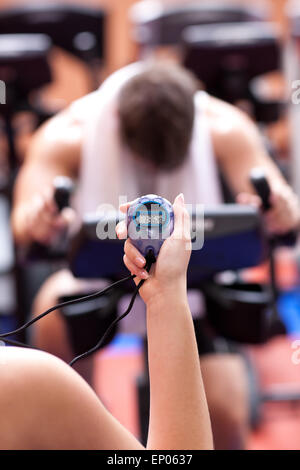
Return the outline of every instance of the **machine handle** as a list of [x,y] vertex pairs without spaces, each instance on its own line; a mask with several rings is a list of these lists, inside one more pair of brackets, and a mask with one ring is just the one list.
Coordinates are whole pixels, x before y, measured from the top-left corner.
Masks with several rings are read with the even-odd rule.
[[[254,168],[250,174],[250,181],[257,193],[260,197],[262,201],[262,207],[264,212],[266,212],[272,208],[270,201],[271,191],[270,186],[264,172],[262,168]],[[273,244],[280,246],[294,246],[297,240],[297,236],[296,232],[292,231],[282,235],[273,237]]]
[[262,169],[258,168],[256,168],[251,171],[250,176],[250,180],[258,195],[261,198],[262,202],[262,206],[264,213],[272,208],[270,201],[271,191],[269,184],[265,175]]
[[64,176],[59,176],[54,179],[54,199],[60,213],[64,208],[71,206],[70,205],[70,200],[74,189],[74,185],[73,181],[69,178]]
[[[22,258],[26,261],[51,260],[55,260],[64,258],[66,251],[66,246],[65,235],[63,235],[59,241],[53,245],[45,245],[41,243],[37,242],[33,243],[23,251]],[[69,178],[64,176],[59,176],[54,179],[54,200],[57,206],[59,213],[65,208],[70,206],[70,201],[72,194],[74,190],[74,185],[73,181]]]

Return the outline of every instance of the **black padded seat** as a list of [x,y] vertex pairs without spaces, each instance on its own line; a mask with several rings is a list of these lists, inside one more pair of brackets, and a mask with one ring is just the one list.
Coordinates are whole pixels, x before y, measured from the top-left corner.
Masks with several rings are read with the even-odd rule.
[[[278,118],[279,103],[267,102],[268,110],[262,106],[262,97],[255,94],[257,88],[253,84],[254,79],[270,72],[281,70],[281,51],[280,32],[275,25],[265,22],[246,22],[242,23],[219,24],[200,26],[192,26],[184,30],[182,35],[183,49],[183,63],[189,69],[204,83],[207,90],[211,94],[231,103],[246,99],[257,105],[261,114],[258,118],[260,122],[272,122]],[[267,111],[264,117],[263,110]]]
[[46,35],[38,34],[0,34],[0,65],[1,97],[0,114],[3,118],[8,144],[8,156],[10,167],[13,175],[18,166],[18,159],[15,146],[15,133],[12,122],[14,115],[20,111],[34,111],[33,103],[30,100],[31,93],[38,90],[45,85],[51,82],[51,72],[47,58],[52,45],[50,38]]
[[132,8],[130,14],[134,29],[134,35],[135,39],[140,46],[153,47],[160,45],[174,45],[180,43],[181,34],[186,27],[194,25],[201,25],[219,23],[225,23],[257,21],[261,21],[265,19],[265,15],[262,9],[238,5],[235,3],[215,1],[196,3],[197,2],[176,6],[164,6],[158,1],[145,0],[138,3]]
[[88,62],[94,58],[103,59],[104,51],[104,32],[105,14],[102,9],[75,5],[53,4],[27,4],[20,7],[6,8],[0,10],[0,30],[1,34],[19,33],[39,33],[48,35],[51,39],[53,44]]
[[6,100],[6,106],[0,105],[0,113],[3,114],[7,108],[15,110],[27,99],[30,92],[38,89],[45,85],[51,81],[51,73],[47,58],[49,52],[52,46],[51,41],[46,35],[26,34],[18,34],[8,35],[0,34],[0,79],[4,81],[7,95]]

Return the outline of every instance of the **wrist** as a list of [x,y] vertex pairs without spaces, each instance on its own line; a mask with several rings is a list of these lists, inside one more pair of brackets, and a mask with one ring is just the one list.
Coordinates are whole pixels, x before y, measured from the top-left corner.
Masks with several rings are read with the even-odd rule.
[[176,303],[184,304],[188,304],[187,293],[186,280],[178,280],[178,281],[170,283],[160,288],[153,294],[147,299],[146,304],[147,310],[156,310],[158,311],[168,305]]
[[19,208],[21,209],[16,209],[12,212],[11,221],[11,225],[14,238],[16,242],[17,243],[21,245],[26,245],[29,241],[30,239],[28,231],[28,226],[26,223],[26,215],[25,217],[23,208]]

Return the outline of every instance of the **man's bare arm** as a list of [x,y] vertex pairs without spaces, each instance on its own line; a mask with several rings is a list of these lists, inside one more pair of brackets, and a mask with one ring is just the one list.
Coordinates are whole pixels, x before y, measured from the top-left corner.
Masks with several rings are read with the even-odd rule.
[[249,175],[253,167],[263,167],[271,185],[287,185],[280,172],[266,151],[262,138],[257,127],[247,115],[236,108],[228,104],[214,98],[210,98],[210,120],[214,146],[220,167],[234,195],[244,192],[254,192],[249,182]]
[[257,127],[248,116],[236,108],[214,98],[210,98],[209,116],[215,150],[220,168],[231,191],[238,201],[247,203],[251,201],[255,192],[249,180],[250,171],[256,167],[261,167],[264,171],[270,185],[272,194],[271,201],[273,208],[267,216],[268,229],[272,232],[284,232],[300,226],[300,212],[298,199],[276,165],[266,151],[262,137]]
[[[14,198],[12,216],[12,225],[15,238],[17,242],[22,244],[33,240],[42,241],[47,240],[47,232],[51,232],[55,227],[52,223],[52,215],[55,223],[56,209],[53,200],[53,179],[58,175],[66,176],[74,178],[77,174],[80,162],[81,128],[71,122],[67,112],[63,112],[51,119],[40,128],[33,137],[23,165],[19,172],[14,189]],[[40,225],[36,224],[39,219]]]

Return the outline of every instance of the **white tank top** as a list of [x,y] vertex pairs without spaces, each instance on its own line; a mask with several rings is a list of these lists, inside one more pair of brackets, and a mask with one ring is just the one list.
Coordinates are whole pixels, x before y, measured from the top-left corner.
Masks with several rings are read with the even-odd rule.
[[71,105],[70,110],[76,120],[82,122],[84,128],[81,161],[77,195],[75,205],[81,215],[96,211],[100,204],[111,204],[118,210],[119,196],[125,197],[129,201],[146,194],[157,194],[164,197],[173,202],[174,198],[181,192],[185,195],[185,202],[191,204],[219,204],[222,200],[222,195],[212,143],[205,112],[208,96],[205,92],[198,92],[195,96],[195,116],[193,132],[187,157],[179,168],[168,172],[150,170],[146,163],[133,157],[129,151],[125,149],[120,139],[117,108],[118,100],[118,94],[121,88],[130,78],[144,69],[143,63],[138,62],[121,69],[112,75],[94,92],[76,101]]

